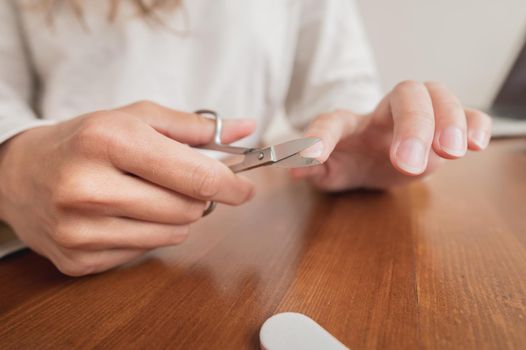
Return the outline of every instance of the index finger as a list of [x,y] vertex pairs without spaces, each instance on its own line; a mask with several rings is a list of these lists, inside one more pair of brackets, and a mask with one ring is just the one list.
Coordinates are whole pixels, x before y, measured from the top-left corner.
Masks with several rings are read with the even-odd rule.
[[114,166],[126,172],[133,174],[153,183],[197,199],[207,201],[211,200],[228,204],[237,205],[249,200],[253,193],[253,185],[245,178],[235,174],[225,165],[219,161],[204,155],[193,149],[157,132],[146,124],[136,126],[132,132],[134,136],[118,140],[108,149],[110,160]]
[[428,91],[423,84],[411,81],[407,81],[399,84],[394,88],[390,95],[390,107],[394,124],[393,137],[390,155],[392,163],[396,168],[409,175],[419,175],[426,169],[435,127],[434,111],[431,98]]
[[[184,112],[172,109],[150,101],[141,101],[116,109],[134,116],[140,119],[161,133],[179,142],[191,145],[202,145],[211,142],[213,137],[215,126],[215,122],[211,119],[201,114]],[[223,122],[223,131],[221,137],[223,143],[231,143],[249,135],[255,130],[255,120],[251,119],[225,119]]]

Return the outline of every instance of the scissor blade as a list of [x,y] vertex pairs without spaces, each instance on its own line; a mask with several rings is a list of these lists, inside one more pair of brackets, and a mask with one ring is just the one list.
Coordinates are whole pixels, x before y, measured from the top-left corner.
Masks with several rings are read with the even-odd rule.
[[[229,166],[231,170],[237,173],[259,167],[273,164],[277,164],[282,161],[293,156],[298,155],[298,159],[290,159],[290,164],[298,164],[297,167],[307,166],[311,161],[301,157],[298,153],[314,144],[320,140],[317,138],[304,138],[287,142],[274,146],[270,146],[263,149],[256,148],[245,153],[245,159],[240,163]],[[294,167],[291,165],[282,165],[285,167]]]
[[311,146],[320,141],[320,139],[312,137],[313,138],[303,138],[290,141],[280,144],[271,147],[273,152],[275,156],[275,162],[278,162],[286,158],[288,158],[294,155]]
[[299,153],[274,163],[274,166],[278,167],[287,168],[292,168],[307,167],[321,164],[317,159],[313,158],[310,158],[302,157]]

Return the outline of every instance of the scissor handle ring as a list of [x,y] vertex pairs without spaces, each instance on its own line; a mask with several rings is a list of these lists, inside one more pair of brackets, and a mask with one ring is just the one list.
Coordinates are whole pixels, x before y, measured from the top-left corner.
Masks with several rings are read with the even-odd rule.
[[216,208],[217,204],[216,202],[212,201],[211,200],[208,204],[207,208],[203,211],[202,216],[203,217],[207,216],[208,215]]
[[[216,112],[212,110],[205,109],[201,109],[194,112],[195,114],[204,115],[208,115],[212,116],[215,123],[213,143],[218,145],[222,145],[221,135],[222,133],[222,119],[220,115]],[[202,212],[202,218],[208,215],[216,208],[217,204],[215,201],[210,201],[206,209]]]
[[213,143],[217,144],[218,145],[222,145],[221,137],[222,131],[222,119],[220,115],[216,112],[212,110],[205,109],[201,109],[194,112],[195,114],[204,115],[208,115],[212,116],[214,121],[215,121],[215,125]]

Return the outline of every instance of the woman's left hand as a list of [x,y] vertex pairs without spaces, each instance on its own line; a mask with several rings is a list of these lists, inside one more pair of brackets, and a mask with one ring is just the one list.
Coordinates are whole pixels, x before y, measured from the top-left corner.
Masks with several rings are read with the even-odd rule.
[[337,191],[360,187],[373,188],[385,188],[403,184],[431,173],[446,159],[455,159],[463,157],[468,150],[479,151],[487,147],[491,133],[491,120],[489,116],[479,111],[463,107],[457,98],[441,84],[433,82],[425,83],[407,81],[399,84],[384,98],[372,113],[360,116],[348,111],[338,111],[321,115],[312,122],[305,135],[309,137],[318,137],[322,141],[301,152],[303,156],[314,157],[324,163],[320,166],[292,169],[291,173],[296,178],[306,178],[322,190]]

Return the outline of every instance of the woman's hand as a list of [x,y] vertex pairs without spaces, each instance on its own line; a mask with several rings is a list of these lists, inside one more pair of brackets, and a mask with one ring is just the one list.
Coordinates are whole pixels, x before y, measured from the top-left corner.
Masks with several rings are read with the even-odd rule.
[[439,83],[421,83],[409,81],[399,84],[387,95],[370,115],[359,116],[347,111],[339,111],[323,115],[314,120],[306,132],[306,136],[321,138],[321,142],[304,151],[302,155],[316,158],[325,163],[316,167],[292,169],[291,174],[297,178],[306,178],[318,187],[330,191],[336,191],[360,187],[381,188],[404,184],[416,178],[424,176],[434,171],[444,159],[455,159],[463,157],[468,150],[478,151],[487,148],[491,133],[491,118],[480,111],[463,107],[455,96]]
[[[77,276],[103,271],[128,261],[153,248],[181,243],[187,237],[189,224],[201,218],[206,202],[211,200],[237,206],[253,196],[253,186],[244,178],[234,174],[222,163],[186,146],[204,144],[211,141],[214,127],[213,121],[199,115],[180,112],[148,102],[141,102],[118,109],[92,113],[49,127],[34,128],[15,137],[1,148],[0,163],[0,217],[9,224],[28,246],[50,259],[65,274]],[[223,133],[223,142],[231,142],[246,136],[253,131],[255,124],[249,119],[233,123],[226,121]]]

